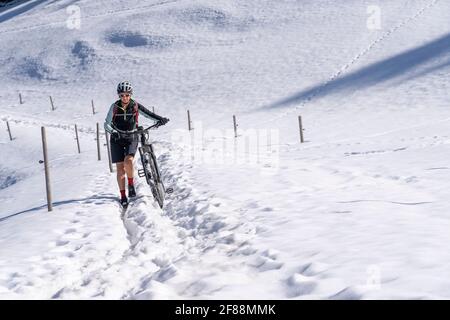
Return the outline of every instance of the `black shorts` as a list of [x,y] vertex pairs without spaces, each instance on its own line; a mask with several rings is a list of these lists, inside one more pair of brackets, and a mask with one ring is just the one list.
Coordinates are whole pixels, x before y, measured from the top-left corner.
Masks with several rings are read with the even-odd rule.
[[138,145],[138,141],[136,139],[132,140],[128,140],[122,139],[115,140],[114,138],[111,138],[110,143],[111,141],[111,155],[112,163],[116,163],[123,162],[126,156],[134,156],[136,153]]

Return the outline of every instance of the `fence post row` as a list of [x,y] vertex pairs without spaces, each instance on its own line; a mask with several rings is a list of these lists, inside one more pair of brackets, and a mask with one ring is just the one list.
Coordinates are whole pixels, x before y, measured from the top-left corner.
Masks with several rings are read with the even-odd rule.
[[[46,188],[47,198],[47,206],[49,212],[53,210],[52,203],[52,199],[50,182],[49,161],[48,162],[47,144],[45,127],[41,126],[41,130],[43,151],[44,161]],[[108,132],[105,132],[106,142],[108,154],[108,161],[111,174],[113,172],[113,168],[111,160],[111,153],[109,137]],[[96,135],[98,156],[98,160],[101,161],[100,138],[100,129],[98,121],[96,124]],[[304,130],[302,122],[302,117],[298,116],[299,129],[300,137],[300,142],[304,144],[304,137],[303,132]],[[77,143],[78,153],[82,153],[81,152],[77,126],[75,123],[75,131]],[[237,131],[238,123],[237,125],[236,115],[233,115],[233,122],[234,128],[235,138],[237,138]],[[188,122],[188,126],[189,130],[192,130],[190,112],[191,111],[187,110]],[[13,140],[9,123],[10,122],[6,121],[8,133],[9,133],[10,140]],[[53,101],[51,95],[50,100],[52,106],[52,110],[54,110],[54,106]],[[93,112],[95,115],[95,110],[93,100],[92,101],[92,106]],[[22,104],[22,99],[20,93],[19,96]]]
[[42,142],[43,148],[44,164],[45,174],[46,188],[47,200],[48,212],[52,211],[52,200],[50,182],[50,175],[48,163],[47,145],[45,127],[41,127]]

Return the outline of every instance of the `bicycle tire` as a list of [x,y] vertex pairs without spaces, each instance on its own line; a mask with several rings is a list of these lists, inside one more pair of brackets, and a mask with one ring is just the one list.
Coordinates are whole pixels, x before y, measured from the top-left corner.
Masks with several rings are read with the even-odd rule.
[[141,147],[140,146],[139,151],[141,156],[141,160],[146,178],[148,184],[149,184],[152,194],[154,198],[158,203],[161,209],[163,208],[165,195],[165,189],[163,184],[161,178],[154,153],[151,145],[145,145]]
[[161,209],[163,208],[165,196],[165,189],[163,183],[162,183],[160,174],[155,155],[154,155],[152,146],[150,145],[151,152],[150,153],[150,166],[152,171],[152,175],[154,178],[156,195],[157,195],[156,199]]

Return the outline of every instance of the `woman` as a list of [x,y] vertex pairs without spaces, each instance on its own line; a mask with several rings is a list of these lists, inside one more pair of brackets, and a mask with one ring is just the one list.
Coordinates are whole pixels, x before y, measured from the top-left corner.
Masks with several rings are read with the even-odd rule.
[[160,116],[150,111],[140,104],[131,98],[133,91],[132,87],[129,81],[123,81],[118,84],[117,91],[119,99],[111,105],[104,126],[105,130],[111,134],[111,154],[112,162],[116,163],[117,173],[117,180],[120,192],[120,202],[122,206],[128,206],[128,200],[125,190],[125,174],[128,179],[128,197],[136,197],[136,192],[134,186],[134,171],[133,160],[137,150],[138,142],[134,135],[126,136],[120,135],[114,128],[124,131],[131,131],[137,128],[140,111],[147,118],[157,121],[159,125],[164,125],[170,120]]

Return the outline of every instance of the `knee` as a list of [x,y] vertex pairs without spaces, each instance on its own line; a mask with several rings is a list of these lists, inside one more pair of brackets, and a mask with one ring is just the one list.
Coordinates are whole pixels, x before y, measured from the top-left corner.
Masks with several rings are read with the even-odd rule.
[[127,156],[126,158],[125,156],[125,161],[126,165],[132,165],[134,157],[132,156]]

